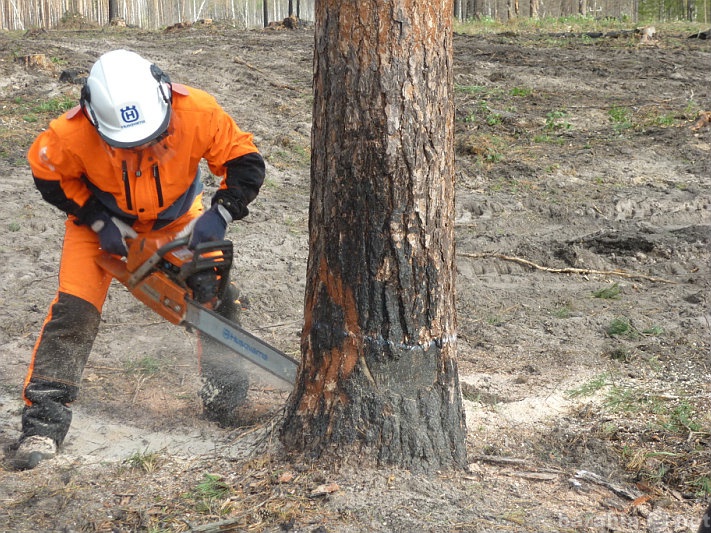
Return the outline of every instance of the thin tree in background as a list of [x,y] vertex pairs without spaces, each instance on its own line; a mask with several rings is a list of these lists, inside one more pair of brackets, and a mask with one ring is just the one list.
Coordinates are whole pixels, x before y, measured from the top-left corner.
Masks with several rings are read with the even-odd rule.
[[109,0],[108,4],[109,10],[109,14],[108,19],[110,23],[112,22],[119,17],[118,12],[119,14],[118,1],[119,0]]
[[316,7],[310,215],[310,247],[299,375],[288,404],[280,438],[287,449],[316,457],[339,456],[427,471],[466,465],[464,413],[458,380],[454,291],[454,200],[452,0],[393,0],[321,0]]
[[535,18],[536,20],[539,16],[538,11],[539,3],[538,5],[538,0],[531,0],[529,1],[530,9],[530,18]]
[[262,0],[263,6],[263,27],[267,28],[269,23],[268,10],[268,4],[267,0]]

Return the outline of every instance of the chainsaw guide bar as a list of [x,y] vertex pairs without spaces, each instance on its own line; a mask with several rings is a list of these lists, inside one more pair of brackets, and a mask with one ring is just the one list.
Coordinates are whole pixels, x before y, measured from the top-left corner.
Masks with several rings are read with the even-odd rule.
[[167,242],[163,239],[148,236],[130,240],[128,256],[125,260],[106,253],[97,259],[97,263],[113,277],[125,286],[134,296],[171,323],[195,329],[226,347],[246,360],[289,384],[295,383],[298,362],[214,311],[223,295],[228,284],[233,255],[232,241],[221,241],[202,243],[190,251],[187,237]]

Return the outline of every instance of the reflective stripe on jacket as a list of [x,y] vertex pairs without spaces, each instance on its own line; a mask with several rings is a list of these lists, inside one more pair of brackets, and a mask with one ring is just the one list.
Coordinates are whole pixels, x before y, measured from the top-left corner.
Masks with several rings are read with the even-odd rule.
[[242,131],[211,95],[198,89],[174,84],[172,114],[167,136],[157,143],[144,149],[120,149],[111,147],[102,140],[94,127],[77,107],[51,122],[48,129],[39,135],[28,152],[28,159],[36,184],[44,199],[66,212],[73,215],[93,194],[109,212],[131,222],[152,223],[156,229],[179,217],[188,211],[202,191],[199,175],[199,162],[205,158],[212,173],[222,178],[220,188],[227,188],[225,164],[247,154],[258,153],[252,134]]

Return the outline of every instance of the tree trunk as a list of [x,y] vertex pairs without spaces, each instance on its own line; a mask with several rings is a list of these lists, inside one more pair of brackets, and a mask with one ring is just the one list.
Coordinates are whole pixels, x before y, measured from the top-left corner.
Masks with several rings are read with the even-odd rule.
[[530,18],[534,18],[537,19],[538,17],[538,0],[529,0],[530,10]]
[[118,16],[119,11],[118,6],[118,0],[109,0],[108,4],[109,10],[108,17],[109,23],[113,22],[119,15]]
[[263,2],[263,27],[267,28],[269,23],[268,10],[268,0],[262,0]]
[[315,55],[310,214],[310,240],[301,364],[295,388],[289,400],[281,437],[286,449],[311,455],[396,465],[413,470],[428,471],[465,465],[466,428],[457,371],[454,287],[454,201],[452,0],[424,2],[416,0],[323,0],[316,3]]

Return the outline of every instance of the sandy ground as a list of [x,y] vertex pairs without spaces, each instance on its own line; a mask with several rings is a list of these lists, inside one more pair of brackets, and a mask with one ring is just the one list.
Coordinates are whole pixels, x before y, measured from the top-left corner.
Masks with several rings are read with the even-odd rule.
[[[28,472],[12,472],[6,460],[0,468],[0,531],[207,531],[199,527],[227,520],[239,531],[401,532],[492,531],[694,531],[711,486],[709,440],[711,170],[711,128],[692,128],[701,111],[711,110],[711,56],[708,42],[664,32],[651,44],[639,44],[633,37],[592,39],[578,36],[517,35],[455,36],[459,365],[468,426],[469,470],[426,477],[391,469],[357,469],[291,461],[282,455],[273,431],[288,390],[256,375],[240,427],[221,428],[202,419],[194,335],[155,316],[118,285],[112,288],[79,399],[74,406],[75,420],[60,457]],[[62,228],[62,216],[39,199],[23,156],[33,137],[55,113],[36,105],[78,95],[78,85],[58,81],[61,71],[88,69],[101,52],[120,47],[133,49],[156,62],[175,80],[210,90],[244,129],[252,131],[268,163],[268,179],[248,218],[229,229],[237,254],[233,272],[249,304],[241,319],[246,328],[298,358],[308,242],[307,233],[313,33],[309,30],[244,32],[212,27],[155,33],[134,30],[0,34],[0,194],[0,444],[6,446],[19,436],[20,392],[31,350],[55,289]],[[22,58],[43,53],[48,61],[28,67]],[[207,177],[208,192],[217,184]]]

